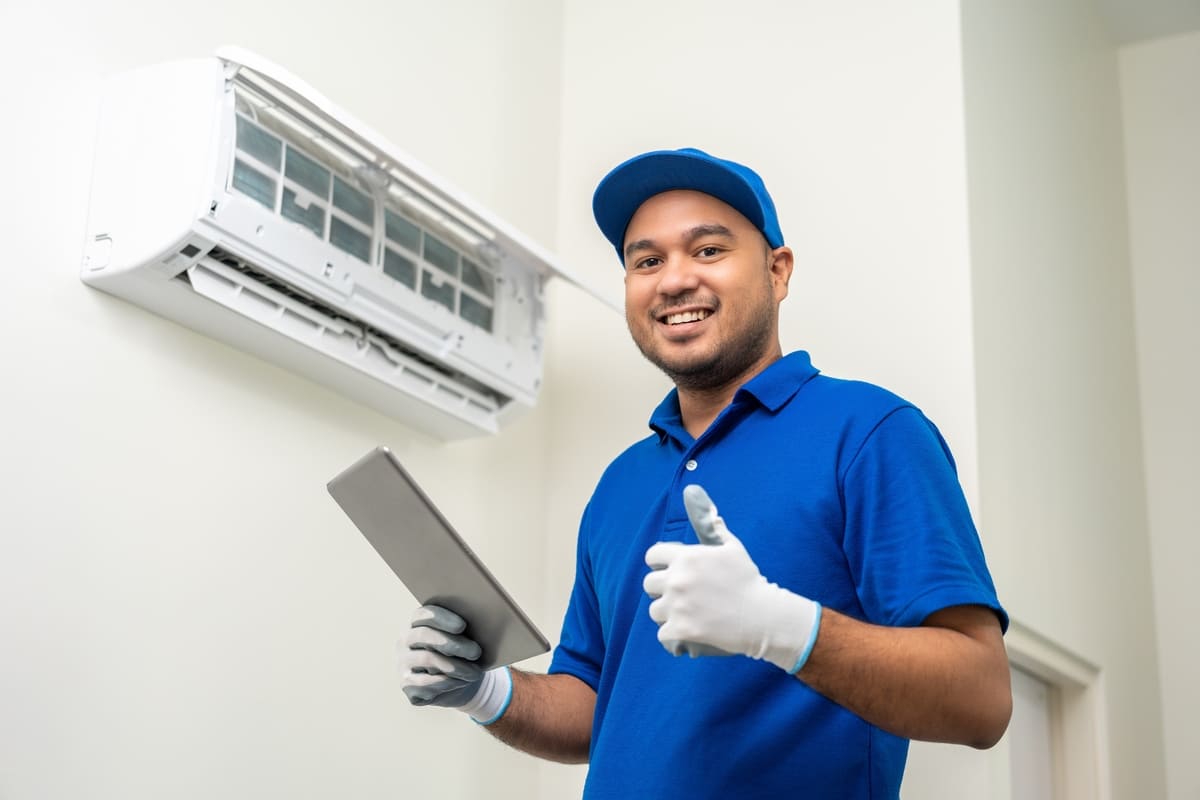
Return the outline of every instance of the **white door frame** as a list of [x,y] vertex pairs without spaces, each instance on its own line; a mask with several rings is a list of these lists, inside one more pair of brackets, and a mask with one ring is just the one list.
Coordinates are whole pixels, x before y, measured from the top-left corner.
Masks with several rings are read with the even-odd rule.
[[1005,637],[1010,663],[1043,680],[1053,688],[1052,725],[1051,735],[1054,743],[1055,783],[1054,796],[1063,800],[1111,800],[1111,784],[1108,769],[1107,718],[1103,674],[1098,667],[1013,618]]

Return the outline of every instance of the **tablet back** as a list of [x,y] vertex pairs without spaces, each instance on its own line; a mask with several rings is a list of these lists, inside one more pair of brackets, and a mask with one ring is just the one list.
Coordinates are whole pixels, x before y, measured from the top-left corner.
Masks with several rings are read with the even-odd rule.
[[435,604],[451,609],[469,623],[465,634],[479,643],[483,651],[478,663],[485,668],[506,665],[549,651],[547,640],[485,567],[387,448],[379,446],[328,482],[329,492],[374,548],[421,604]]

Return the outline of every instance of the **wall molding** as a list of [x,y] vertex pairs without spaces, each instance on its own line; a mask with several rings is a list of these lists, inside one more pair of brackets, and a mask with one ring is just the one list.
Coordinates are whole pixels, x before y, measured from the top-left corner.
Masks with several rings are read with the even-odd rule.
[[1103,671],[1099,666],[1016,619],[1012,619],[1005,638],[1011,664],[1045,681],[1052,688],[1052,739],[1054,748],[1055,780],[1054,795],[1065,800],[1111,800],[1111,780],[1109,774],[1106,697]]

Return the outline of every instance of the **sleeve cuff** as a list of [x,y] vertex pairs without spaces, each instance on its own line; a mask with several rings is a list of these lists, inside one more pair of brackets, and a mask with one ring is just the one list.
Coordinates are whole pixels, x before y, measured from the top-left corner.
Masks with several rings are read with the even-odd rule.
[[479,690],[469,703],[461,707],[475,723],[486,726],[493,724],[503,716],[511,703],[513,688],[510,668],[507,666],[490,670],[485,673]]

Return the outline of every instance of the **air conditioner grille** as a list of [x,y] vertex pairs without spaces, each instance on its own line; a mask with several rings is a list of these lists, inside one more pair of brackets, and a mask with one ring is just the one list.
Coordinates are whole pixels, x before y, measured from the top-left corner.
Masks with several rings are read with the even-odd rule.
[[[209,269],[218,280],[247,289],[245,298],[278,305],[280,296],[311,311],[307,323],[312,326],[345,328],[352,332],[359,344],[372,343],[380,350],[379,355],[407,371],[408,376],[436,386],[439,392],[456,396],[475,407],[493,412],[507,405],[511,399],[470,376],[431,359],[392,335],[330,306],[269,275],[251,263],[220,248],[213,248],[196,266],[203,266],[210,260],[232,272],[225,274]],[[187,281],[189,272],[181,272],[178,277]]]
[[260,88],[241,81],[235,83],[236,107],[235,154],[229,169],[229,188],[280,216],[410,290],[442,306],[468,324],[494,334],[497,285],[501,281],[486,255],[495,246],[482,234],[450,222],[446,215],[398,180],[397,176],[333,133],[293,114]]

